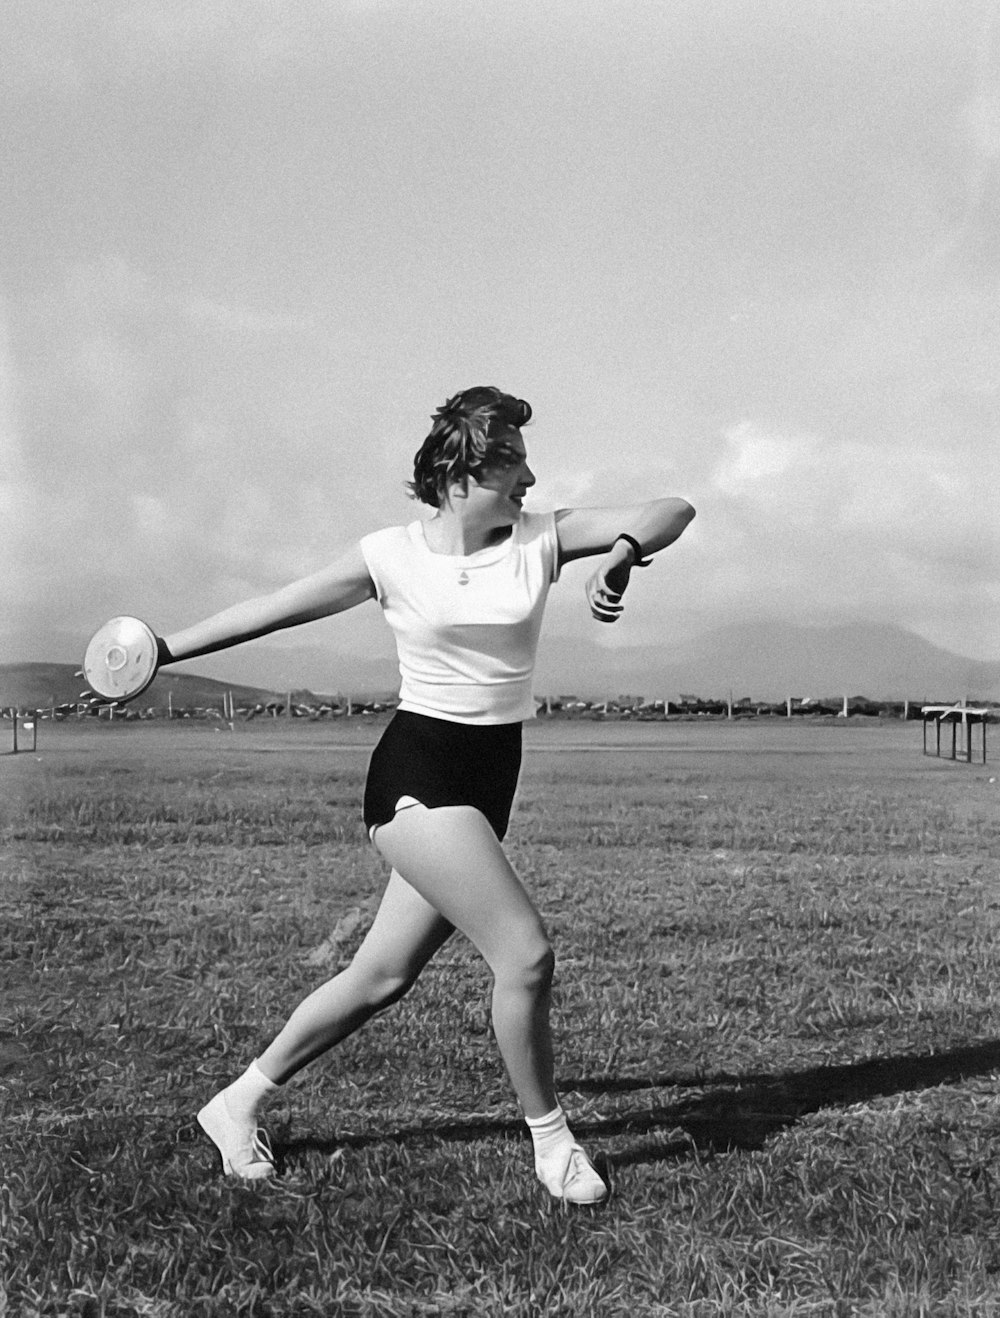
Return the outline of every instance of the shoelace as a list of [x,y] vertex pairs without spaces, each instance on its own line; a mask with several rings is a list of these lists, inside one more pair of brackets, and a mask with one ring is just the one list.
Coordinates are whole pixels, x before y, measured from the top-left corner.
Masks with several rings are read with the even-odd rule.
[[571,1152],[563,1180],[563,1185],[565,1189],[580,1179],[601,1179],[582,1149],[575,1145]]
[[[579,1145],[574,1143],[567,1156],[567,1160],[559,1182],[559,1190],[554,1189],[550,1182],[550,1192],[567,1200],[586,1203],[600,1201],[607,1196],[607,1187],[603,1179],[593,1166],[583,1149]],[[585,1198],[576,1199],[572,1193],[573,1187],[582,1188],[590,1187],[594,1192],[592,1196],[588,1194]]]
[[274,1166],[275,1160],[266,1131],[259,1126],[254,1133],[251,1147],[254,1155],[250,1162],[266,1162]]

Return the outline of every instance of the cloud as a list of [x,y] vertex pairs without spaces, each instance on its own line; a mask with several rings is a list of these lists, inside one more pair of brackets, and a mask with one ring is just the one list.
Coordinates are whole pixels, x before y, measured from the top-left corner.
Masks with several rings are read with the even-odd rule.
[[706,562],[697,574],[705,612],[732,617],[769,613],[817,623],[855,617],[896,621],[950,643],[952,648],[975,654],[989,645],[990,622],[976,621],[976,610],[1000,593],[1000,538],[982,503],[992,476],[947,449],[930,446],[882,445],[777,433],[746,420],[727,431],[705,506],[699,510]]
[[6,88],[8,95],[43,92],[76,96],[93,87],[105,86],[203,66],[231,69],[244,78],[279,73],[293,59],[317,60],[316,39],[330,21],[328,6],[313,2],[276,6],[269,0],[132,0],[126,5],[108,6],[101,14],[71,0],[38,0],[17,6],[5,17],[5,43],[8,54]]
[[167,300],[186,319],[199,329],[230,334],[263,334],[293,330],[307,330],[316,328],[316,317],[309,315],[294,315],[261,311],[246,306],[218,300],[197,293],[175,294]]
[[[227,86],[287,78],[297,70],[335,68],[346,52],[373,54],[370,33],[389,39],[400,24],[412,20],[411,7],[402,0],[310,0],[134,0],[97,10],[72,0],[37,0],[11,8],[5,19],[4,37],[6,54],[4,92],[9,96],[52,94],[65,97],[125,85],[134,92],[171,78],[180,86],[196,86],[206,74]],[[463,18],[460,10],[451,20]]]
[[815,436],[792,436],[763,433],[750,422],[742,422],[725,434],[726,450],[712,477],[713,486],[725,499],[743,499],[748,494],[760,504],[774,506],[784,501],[784,492],[791,486],[800,485],[802,471],[814,466],[823,443]]
[[[303,366],[309,352],[322,361],[324,346],[311,317],[268,312],[177,285],[121,256],[106,254],[92,260],[56,263],[45,286],[10,302],[14,331],[0,337],[0,493],[6,561],[17,565],[1,587],[10,599],[39,602],[33,616],[5,614],[6,645],[24,644],[10,659],[37,653],[31,638],[63,625],[84,634],[103,613],[129,611],[183,621],[315,570],[378,519],[402,520],[379,508],[404,504],[399,450],[357,447],[355,405],[364,381],[339,398],[324,371]],[[33,442],[22,444],[15,414],[17,399]]]
[[[972,499],[996,480],[1000,385],[995,206],[998,147],[996,27],[979,25],[988,7],[919,0],[874,12],[754,3],[609,6],[597,0],[483,9],[449,0],[275,3],[271,0],[143,0],[104,8],[41,0],[17,6],[5,33],[11,60],[5,277],[9,277],[6,395],[1,401],[9,537],[18,525],[18,589],[53,620],[147,607],[177,623],[313,568],[366,529],[416,516],[401,487],[432,406],[456,386],[482,378],[520,390],[537,406],[535,506],[625,503],[664,491],[692,498],[700,517],[662,567],[637,579],[629,628],[709,628],[735,611],[838,617],[852,610],[984,638],[996,546]],[[576,567],[552,605],[557,625],[584,618]]]
[[166,500],[150,494],[134,493],[130,501],[135,533],[138,538],[162,544],[171,532],[172,520]]
[[6,546],[4,561],[9,564],[15,561],[15,548],[31,519],[31,489],[26,477],[26,467],[17,418],[17,403],[18,387],[5,308],[0,303],[0,525]]

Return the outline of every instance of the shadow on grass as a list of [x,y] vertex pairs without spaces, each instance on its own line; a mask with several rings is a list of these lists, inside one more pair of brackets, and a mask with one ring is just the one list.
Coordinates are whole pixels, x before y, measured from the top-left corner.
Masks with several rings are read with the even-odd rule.
[[759,1149],[774,1134],[813,1112],[956,1082],[1000,1069],[1000,1039],[933,1054],[897,1056],[776,1074],[717,1074],[697,1077],[661,1076],[634,1079],[610,1077],[564,1081],[565,1087],[579,1092],[614,1093],[661,1087],[698,1087],[702,1092],[690,1099],[596,1123],[589,1128],[596,1134],[644,1134],[672,1127],[662,1140],[610,1155],[609,1161],[619,1166],[681,1156],[692,1148],[705,1152]]
[[[769,1137],[813,1112],[899,1093],[912,1092],[1000,1070],[1000,1039],[924,1056],[906,1055],[776,1074],[655,1075],[635,1078],[612,1076],[561,1080],[561,1088],[568,1093],[617,1094],[659,1089],[697,1089],[697,1094],[673,1103],[593,1121],[572,1122],[574,1131],[581,1136],[660,1135],[653,1141],[607,1155],[610,1165],[621,1166],[686,1156],[694,1149],[709,1152],[759,1149]],[[283,1142],[280,1152],[286,1156],[308,1149],[330,1154],[341,1148],[362,1148],[384,1143],[461,1142],[499,1136],[527,1137],[522,1120],[485,1119],[461,1123],[427,1124],[377,1134],[342,1137],[326,1141],[306,1139]]]

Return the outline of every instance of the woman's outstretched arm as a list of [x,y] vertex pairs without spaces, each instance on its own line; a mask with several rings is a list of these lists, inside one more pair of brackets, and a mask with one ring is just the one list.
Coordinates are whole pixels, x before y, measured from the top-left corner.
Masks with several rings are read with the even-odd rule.
[[[654,554],[676,541],[694,517],[696,511],[685,499],[668,497],[637,504],[612,507],[565,509],[555,513],[561,563],[601,553],[604,557],[586,584],[586,593],[593,617],[602,622],[615,622],[622,612],[621,598],[627,587],[631,571],[640,559],[631,541],[640,547],[643,557]],[[624,534],[631,540],[618,539]]]
[[233,646],[266,634],[347,610],[375,596],[375,588],[359,546],[354,546],[326,568],[271,593],[237,604],[191,626],[164,636],[161,641],[160,664],[190,658]]

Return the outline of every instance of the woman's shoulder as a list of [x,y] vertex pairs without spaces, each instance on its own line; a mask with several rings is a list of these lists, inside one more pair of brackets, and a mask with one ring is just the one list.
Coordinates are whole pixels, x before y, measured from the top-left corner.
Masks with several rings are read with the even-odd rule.
[[523,511],[516,528],[517,540],[524,546],[537,545],[555,541],[556,537],[555,520],[555,515],[553,511],[539,512],[533,512]]
[[555,513],[551,511],[534,512],[524,511],[519,520],[519,527],[521,538],[526,540],[543,536],[552,532],[555,525]]
[[363,548],[390,550],[394,548],[406,549],[418,538],[419,522],[413,522],[408,524],[385,527],[369,533],[362,537],[361,544]]

